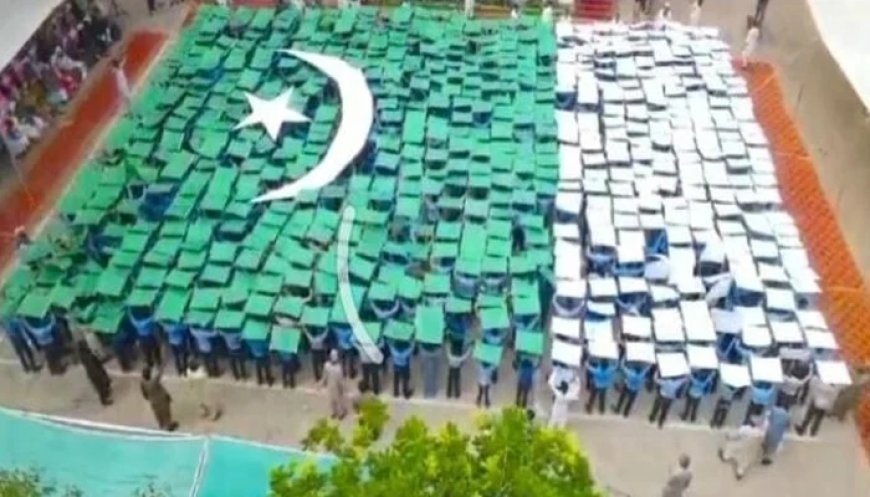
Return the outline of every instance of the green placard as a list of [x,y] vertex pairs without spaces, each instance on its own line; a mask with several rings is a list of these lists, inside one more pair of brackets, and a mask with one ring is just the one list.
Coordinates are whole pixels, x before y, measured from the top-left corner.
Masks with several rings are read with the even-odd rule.
[[289,353],[297,353],[301,338],[301,333],[299,329],[294,327],[287,327],[276,325],[271,328],[271,340],[270,347],[273,351]]
[[486,343],[482,341],[477,341],[474,351],[474,355],[475,359],[488,364],[496,365],[500,363],[503,350],[501,346]]
[[527,353],[539,356],[543,354],[544,344],[545,338],[544,334],[539,331],[517,331],[516,346],[518,351]]
[[414,327],[410,323],[403,321],[392,319],[390,319],[387,323],[384,330],[384,335],[391,339],[405,341],[410,341],[414,334]]
[[427,306],[418,307],[415,318],[416,330],[416,334],[417,338],[420,342],[432,344],[439,344],[443,342],[445,327],[444,309],[439,305],[425,305]]

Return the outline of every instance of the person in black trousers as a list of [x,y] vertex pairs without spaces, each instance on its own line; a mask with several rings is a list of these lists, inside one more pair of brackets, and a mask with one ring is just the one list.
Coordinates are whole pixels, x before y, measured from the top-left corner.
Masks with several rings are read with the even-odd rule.
[[15,352],[21,364],[23,369],[26,373],[39,371],[39,367],[36,362],[34,355],[25,335],[24,327],[16,320],[12,320],[3,324],[8,339],[12,345]]
[[105,406],[112,404],[111,393],[111,380],[106,371],[103,365],[96,357],[84,341],[77,342],[77,351],[79,359],[91,384],[97,392],[100,399],[101,404]]
[[156,9],[156,0],[146,0],[148,9],[149,15],[153,15],[155,13]]
[[450,346],[445,348],[447,356],[448,364],[447,393],[447,398],[459,398],[461,394],[461,371],[464,361],[469,357],[472,352],[472,347],[468,346],[463,340],[452,340]]

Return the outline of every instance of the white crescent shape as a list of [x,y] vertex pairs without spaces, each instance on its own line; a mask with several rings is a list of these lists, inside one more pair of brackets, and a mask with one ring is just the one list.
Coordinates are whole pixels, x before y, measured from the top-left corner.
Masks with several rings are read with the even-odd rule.
[[293,198],[304,190],[317,190],[329,184],[355,159],[365,146],[374,119],[374,101],[363,72],[359,69],[336,57],[295,50],[282,50],[282,52],[295,56],[313,66],[325,74],[336,83],[341,103],[341,120],[332,142],[320,162],[303,176],[289,184],[280,187],[253,199],[254,203]]

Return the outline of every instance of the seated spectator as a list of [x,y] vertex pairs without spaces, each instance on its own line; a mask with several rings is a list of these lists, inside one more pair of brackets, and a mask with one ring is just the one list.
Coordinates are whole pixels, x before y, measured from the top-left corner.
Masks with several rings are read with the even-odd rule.
[[87,76],[87,67],[83,62],[73,59],[61,46],[57,46],[51,58],[51,64],[55,71],[69,75],[78,73],[78,79],[77,83],[81,83]]
[[3,140],[6,146],[13,158],[17,158],[24,154],[30,145],[30,140],[22,131],[14,115],[7,115],[2,124],[2,134]]
[[47,127],[46,123],[34,109],[29,109],[23,113],[22,117],[19,122],[20,128],[24,135],[33,142],[39,139]]

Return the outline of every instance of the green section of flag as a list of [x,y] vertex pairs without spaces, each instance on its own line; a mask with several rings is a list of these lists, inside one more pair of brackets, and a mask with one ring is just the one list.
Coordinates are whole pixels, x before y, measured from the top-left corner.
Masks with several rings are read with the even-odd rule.
[[[348,268],[359,313],[368,322],[383,321],[386,337],[437,342],[450,331],[443,321],[453,313],[469,313],[478,305],[484,324],[506,328],[512,314],[540,314],[540,276],[551,263],[551,239],[544,214],[555,193],[558,166],[555,122],[553,117],[555,40],[551,28],[532,19],[498,21],[470,20],[459,14],[403,8],[381,15],[374,9],[256,11],[238,8],[234,20],[226,9],[205,6],[154,72],[147,87],[109,135],[101,153],[81,171],[58,207],[64,229],[43,235],[23,258],[33,270],[19,269],[5,286],[3,313],[39,317],[50,309],[67,310],[82,321],[97,320],[101,331],[110,332],[122,306],[150,306],[161,320],[233,327],[251,339],[263,339],[276,329],[275,315],[297,321],[270,340],[275,350],[294,351],[301,337],[295,327],[322,328],[347,322],[345,309],[339,305],[336,243],[343,207],[356,208]],[[370,147],[331,185],[288,201],[251,205],[252,198],[302,176],[322,159],[342,114],[335,86],[310,66],[278,50],[288,48],[338,56],[364,70],[377,107]],[[234,130],[249,111],[244,92],[271,99],[292,86],[294,107],[312,120],[303,124],[286,124],[276,144],[258,127]],[[527,244],[524,253],[512,254],[511,232],[514,225],[524,226]],[[391,321],[378,320],[371,308],[390,309],[400,300],[404,304]],[[539,351],[537,339],[524,336],[524,349]],[[463,288],[454,274],[477,281],[475,287]],[[229,24],[243,26],[238,37],[230,34]],[[421,312],[416,319],[404,311],[416,306]],[[96,302],[101,312],[86,312],[87,305]]]

